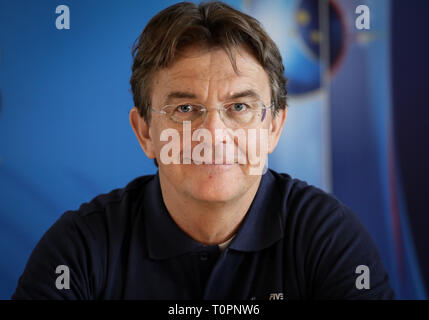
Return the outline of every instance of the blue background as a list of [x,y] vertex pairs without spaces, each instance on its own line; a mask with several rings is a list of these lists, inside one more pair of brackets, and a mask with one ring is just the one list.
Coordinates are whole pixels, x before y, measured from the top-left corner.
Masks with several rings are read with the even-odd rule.
[[[344,51],[336,71],[325,78],[328,67],[320,56],[309,55],[303,40],[310,35],[297,33],[295,15],[298,8],[305,7],[310,17],[317,17],[319,1],[304,0],[274,1],[227,1],[232,5],[260,19],[280,48],[290,83],[289,115],[279,146],[269,160],[270,167],[306,181],[331,192],[356,212],[375,240],[398,297],[404,299],[426,299],[425,283],[429,283],[428,239],[426,233],[429,226],[424,200],[428,190],[424,183],[428,177],[427,124],[428,118],[426,88],[428,45],[424,42],[425,16],[429,8],[428,2],[415,0],[405,4],[399,0],[340,0],[331,2],[340,11]],[[59,1],[0,0],[0,298],[9,299],[32,249],[43,234],[64,211],[77,208],[98,194],[123,186],[135,177],[156,172],[152,161],[145,158],[128,122],[128,113],[133,105],[129,82],[132,61],[131,52],[132,44],[152,16],[176,1],[145,2],[136,0],[120,1]],[[371,31],[357,31],[354,25],[355,9],[358,4],[367,4],[371,10]],[[70,7],[71,30],[55,29],[55,9],[60,3]],[[299,79],[300,92],[292,91]],[[301,30],[312,32],[313,26]]]

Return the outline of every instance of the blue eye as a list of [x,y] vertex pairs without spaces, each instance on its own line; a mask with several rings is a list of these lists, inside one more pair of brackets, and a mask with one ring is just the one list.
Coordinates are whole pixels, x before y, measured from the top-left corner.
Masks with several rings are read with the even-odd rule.
[[233,111],[240,112],[244,111],[248,108],[247,107],[245,104],[241,103],[235,103],[233,106]]
[[193,106],[189,104],[184,104],[186,105],[181,105],[177,107],[178,111],[179,111],[183,113],[188,113],[192,111],[193,110]]

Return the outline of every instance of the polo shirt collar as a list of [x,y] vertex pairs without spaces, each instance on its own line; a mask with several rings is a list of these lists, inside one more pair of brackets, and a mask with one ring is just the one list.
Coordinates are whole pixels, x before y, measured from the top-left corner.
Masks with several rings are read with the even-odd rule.
[[[280,193],[276,187],[275,178],[269,169],[266,174],[263,175],[255,197],[237,233],[228,248],[240,251],[259,251],[269,246],[279,240],[283,237],[283,229],[280,214],[282,201]],[[166,208],[162,198],[158,171],[153,179],[149,182],[145,191],[142,204],[144,212],[146,240],[149,257],[156,259],[164,259],[173,257],[190,252],[203,251],[215,246],[207,246],[197,242],[188,236],[185,232],[180,229],[171,217]]]
[[258,190],[252,203],[235,237],[230,244],[229,248],[234,250],[250,252],[259,251],[268,247],[283,238],[284,230],[281,215],[283,202],[281,193],[271,170],[268,170],[262,177]]

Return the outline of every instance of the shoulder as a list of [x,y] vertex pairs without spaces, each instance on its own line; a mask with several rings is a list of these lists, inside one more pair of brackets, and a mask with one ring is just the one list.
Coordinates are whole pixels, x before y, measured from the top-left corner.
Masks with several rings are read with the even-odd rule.
[[154,179],[155,175],[145,175],[137,178],[128,183],[125,187],[112,190],[107,193],[99,194],[91,200],[81,204],[77,210],[70,210],[65,212],[54,224],[47,233],[60,233],[68,231],[68,233],[77,235],[87,241],[103,247],[108,239],[121,237],[126,234],[128,226],[132,226],[134,221],[137,219],[142,209],[142,205],[141,200],[146,191],[148,183]]
[[88,202],[82,203],[78,209],[69,211],[64,214],[66,216],[71,214],[76,221],[85,221],[89,223],[94,220],[105,220],[111,223],[117,222],[128,219],[133,219],[138,212],[141,205],[142,194],[143,196],[145,194],[148,183],[154,179],[155,175],[147,175],[136,178],[128,183],[125,187],[114,189],[109,192],[98,195]]
[[[123,239],[126,239],[140,208],[139,197],[146,189],[148,183],[152,180],[154,176],[143,176],[133,180],[126,187],[113,190],[108,193],[99,195],[90,201],[82,204],[78,210],[67,211],[46,231],[33,250],[13,296],[14,299],[41,298],[55,298],[86,299],[97,296],[104,286],[107,272],[112,261],[117,261]],[[57,290],[55,286],[55,279],[57,275],[52,271],[61,265],[66,265],[75,276],[76,281],[74,290]]]
[[139,197],[145,190],[145,186],[156,176],[152,175],[146,175],[137,178],[128,183],[125,187],[112,190],[110,192],[101,194],[95,197],[91,200],[82,204],[76,212],[78,214],[83,217],[93,214],[104,212],[110,208],[115,207],[127,205],[131,205],[139,201]]
[[347,238],[363,236],[369,238],[369,234],[354,212],[332,194],[301,180],[293,178],[287,174],[270,171],[275,180],[275,187],[281,195],[281,214],[285,233],[294,239],[294,243],[302,249],[309,249],[314,245],[318,245],[329,242],[333,239],[336,241],[341,241]]
[[[282,215],[284,219],[285,236],[284,241],[292,252],[295,259],[295,265],[301,269],[303,279],[311,284],[311,289],[308,293],[310,297],[328,299],[333,298],[368,299],[383,298],[392,299],[394,294],[389,285],[389,281],[374,241],[355,213],[333,195],[297,179],[292,178],[286,174],[281,174],[271,171],[275,179],[275,185],[282,194]],[[358,290],[355,284],[355,271],[357,266],[368,266],[371,272],[371,290],[364,291]]]
[[287,212],[288,216],[302,214],[305,212],[310,213],[332,212],[339,208],[345,208],[345,205],[338,199],[334,195],[323,190],[302,180],[296,179],[285,173],[280,173],[270,170],[270,173],[274,180],[275,189],[282,199],[282,208]]

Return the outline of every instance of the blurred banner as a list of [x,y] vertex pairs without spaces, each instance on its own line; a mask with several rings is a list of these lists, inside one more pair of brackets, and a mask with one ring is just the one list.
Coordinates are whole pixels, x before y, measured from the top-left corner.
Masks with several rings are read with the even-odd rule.
[[[129,84],[132,44],[152,16],[176,1],[145,2],[140,0],[118,1],[66,1],[70,11],[70,29],[58,30],[55,24],[58,1],[8,0],[0,3],[0,299],[10,298],[32,250],[45,231],[67,210],[73,210],[96,195],[124,186],[135,177],[156,172],[152,161],[145,158],[128,122],[128,112],[133,105]],[[391,0],[287,0],[263,1],[239,0],[225,2],[258,18],[280,48],[289,82],[288,118],[278,147],[268,160],[270,167],[317,186],[333,194],[356,213],[374,238],[398,299],[426,299],[426,294],[409,220],[395,146],[391,86]],[[356,7],[366,5],[370,10],[370,30],[358,30],[356,26]]]
[[[374,238],[391,279],[391,283],[399,299],[425,299],[426,295],[409,225],[406,202],[402,193],[401,176],[397,163],[393,127],[391,81],[391,0],[368,1],[360,0],[296,0],[248,1],[243,6],[246,11],[260,20],[281,49],[289,84],[288,89],[290,95],[288,117],[280,145],[270,160],[270,166],[278,171],[287,172],[331,192],[356,213]],[[369,10],[369,29],[357,29],[356,22],[360,16],[355,9],[364,4]]]
[[[366,1],[358,0],[342,0],[337,2],[345,14],[344,20],[347,21],[348,43],[347,53],[342,65],[331,81],[331,101],[333,176],[334,194],[353,209],[359,216],[374,238],[391,279],[391,283],[399,299],[425,299],[426,295],[409,225],[407,207],[402,191],[401,173],[397,164],[396,144],[394,138],[392,88],[391,29],[391,0]],[[367,5],[371,10],[371,30],[358,31],[355,26],[356,15],[354,9],[361,4]]]

